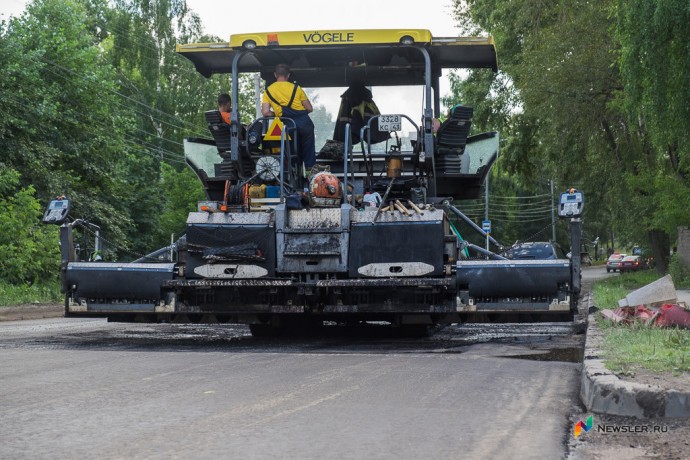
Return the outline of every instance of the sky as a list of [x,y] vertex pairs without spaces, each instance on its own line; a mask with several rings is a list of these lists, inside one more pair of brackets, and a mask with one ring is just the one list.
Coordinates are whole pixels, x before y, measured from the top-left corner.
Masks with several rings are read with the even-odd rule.
[[[413,28],[430,30],[433,37],[446,37],[459,35],[452,12],[452,0],[349,0],[345,3],[322,0],[293,0],[289,2],[278,2],[274,0],[266,0],[256,4],[234,0],[187,0],[188,6],[200,16],[205,32],[227,39],[233,34],[239,33],[295,30]],[[409,89],[393,88],[385,90],[374,88],[373,96],[382,113],[404,113],[417,120],[421,117],[422,99],[422,89]],[[317,103],[325,105],[334,117],[339,107],[339,99],[342,89],[320,90]],[[0,20],[12,15],[20,15],[27,2],[23,0],[0,0]],[[441,83],[441,97],[449,93],[449,85],[445,77]]]

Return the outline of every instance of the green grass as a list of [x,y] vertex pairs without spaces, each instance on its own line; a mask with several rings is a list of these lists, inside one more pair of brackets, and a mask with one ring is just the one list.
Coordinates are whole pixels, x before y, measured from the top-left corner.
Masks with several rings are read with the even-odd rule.
[[690,331],[676,328],[666,328],[648,327],[641,323],[636,323],[628,326],[624,325],[614,325],[610,322],[603,320],[599,322],[605,338],[604,351],[604,360],[606,367],[615,372],[630,374],[634,374],[637,369],[643,368],[653,372],[670,372],[677,374],[684,372],[690,372]]
[[618,305],[618,300],[623,298],[631,291],[639,288],[659,279],[661,276],[655,270],[644,270],[644,271],[628,273],[621,275],[616,275],[594,283],[593,289],[596,306],[600,309],[611,308],[616,308]]
[[60,293],[60,283],[56,281],[38,284],[26,284],[16,285],[10,284],[0,281],[0,307],[24,304],[43,303],[61,303],[64,295]]
[[[638,369],[643,368],[653,372],[671,372],[675,374],[690,372],[690,329],[648,327],[641,323],[635,323],[631,325],[614,324],[597,314],[597,322],[604,336],[603,358],[607,368],[615,372],[633,374]],[[656,271],[645,271],[612,277],[595,283],[594,288],[595,303],[599,309],[608,308],[616,308],[618,300],[626,296],[629,292],[661,278]]]

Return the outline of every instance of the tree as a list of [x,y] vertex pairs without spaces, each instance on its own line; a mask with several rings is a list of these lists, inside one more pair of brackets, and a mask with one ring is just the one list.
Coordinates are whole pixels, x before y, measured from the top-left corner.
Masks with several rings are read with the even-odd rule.
[[[34,0],[22,16],[0,24],[0,113],[0,150],[7,165],[19,172],[20,188],[33,185],[40,200],[46,202],[54,195],[64,193],[72,197],[72,214],[100,225],[108,242],[109,258],[126,256],[129,252],[144,253],[167,243],[171,230],[178,234],[186,219],[174,214],[176,209],[193,209],[200,186],[190,182],[191,175],[184,162],[182,140],[184,136],[210,137],[203,115],[204,111],[215,107],[219,92],[229,92],[230,82],[222,75],[207,79],[197,73],[190,62],[175,53],[176,42],[219,41],[214,37],[202,37],[200,21],[181,0],[151,2],[140,0],[109,2],[105,0]],[[240,102],[245,123],[253,113],[253,80],[248,76],[242,78]]]
[[179,171],[163,162],[160,188],[165,191],[162,204],[160,208],[159,231],[158,237],[160,241],[169,240],[171,233],[176,238],[184,233],[188,213],[196,210],[197,202],[204,199],[204,192],[196,175],[188,167]]
[[624,105],[632,124],[641,124],[649,133],[652,145],[666,156],[673,174],[684,180],[688,180],[690,148],[690,43],[690,10],[686,1],[674,0],[633,0],[624,2],[619,0],[617,7],[617,37],[621,45],[619,61],[624,85]]
[[58,193],[67,193],[73,197],[75,214],[96,221],[119,239],[123,239],[132,228],[127,199],[127,177],[120,172],[127,168],[128,150],[125,134],[132,121],[129,109],[120,102],[114,69],[103,61],[101,52],[87,27],[87,14],[81,3],[73,1],[35,0],[22,16],[2,24],[0,46],[0,69],[4,77],[0,83],[1,109],[9,115],[0,120],[0,144],[6,164],[20,172],[20,182],[25,188],[31,183],[43,201]]
[[325,144],[327,139],[332,139],[335,123],[332,119],[329,111],[322,105],[315,105],[313,111],[310,115],[315,127],[315,144],[318,151]]
[[[133,99],[138,108],[138,137],[164,160],[180,160],[182,156],[181,139],[186,136],[209,136],[202,112],[216,107],[217,95],[222,92],[230,93],[230,80],[225,76],[203,77],[187,59],[176,53],[176,45],[197,41],[219,42],[218,37],[203,36],[199,17],[189,9],[185,0],[150,1],[146,0],[117,0],[108,20],[108,58],[119,71],[124,83],[122,93]],[[253,77],[245,74],[240,80],[240,110],[246,123],[253,115]]]
[[[576,185],[587,193],[588,205],[585,211],[586,228],[593,223],[597,231],[610,227],[630,240],[650,239],[661,269],[665,269],[671,225],[689,218],[689,205],[675,206],[679,198],[688,204],[688,183],[683,181],[683,174],[674,174],[674,157],[677,171],[684,172],[683,158],[674,147],[681,140],[655,148],[655,134],[626,107],[634,100],[625,95],[630,91],[619,70],[617,55],[628,56],[627,51],[621,49],[616,33],[618,11],[629,8],[627,2],[620,2],[618,10],[615,1],[595,2],[576,0],[537,4],[526,0],[508,1],[469,0],[455,3],[458,19],[475,31],[480,28],[494,35],[503,72],[488,82],[474,75],[457,86],[458,90],[472,95],[472,89],[484,89],[484,100],[498,105],[499,113],[512,115],[499,119],[507,145],[502,146],[503,163],[509,163],[509,169],[522,174],[520,181],[526,184],[540,182],[545,171],[563,185]],[[660,62],[653,57],[658,72],[666,74],[672,61]],[[688,43],[681,38],[673,49],[679,59]],[[654,37],[646,33],[647,40],[663,43],[648,46],[663,46],[664,36]],[[632,12],[630,28],[639,27],[640,17]],[[635,2],[631,7],[649,8],[648,2]],[[683,115],[688,103],[677,106],[677,115]],[[666,109],[659,104],[655,109],[659,114]],[[669,18],[667,22],[679,25]]]
[[[184,168],[182,141],[184,137],[210,137],[203,114],[207,110],[217,108],[217,96],[223,92],[230,93],[231,82],[223,75],[206,78],[196,72],[190,61],[175,52],[176,44],[198,41],[209,42],[221,41],[216,37],[203,36],[199,17],[189,9],[185,0],[152,1],[142,0],[117,0],[114,8],[107,14],[105,47],[108,59],[117,70],[123,83],[120,93],[134,105],[136,127],[127,134],[138,150],[136,166],[128,172],[134,183],[131,209],[139,228],[136,244],[140,251],[167,244],[169,234],[161,234],[160,218],[168,218],[152,214],[152,210],[160,209],[160,203],[169,203],[169,197],[162,195],[155,185],[161,182],[169,183],[169,178],[161,177],[162,161],[171,165],[180,173]],[[240,112],[242,121],[248,123],[254,115],[253,95],[254,85],[252,76],[243,74],[240,78]],[[181,209],[195,208],[196,186],[187,196],[188,201]],[[141,164],[146,155],[156,160],[148,159],[146,165]],[[182,218],[179,225],[183,225],[186,219]]]
[[687,224],[690,219],[690,91],[690,10],[686,1],[648,1],[635,0],[617,3],[617,36],[621,46],[618,62],[620,66],[624,88],[620,98],[628,123],[639,133],[644,133],[639,143],[647,160],[642,173],[630,176],[628,180],[631,186],[644,191],[645,202],[650,212],[644,215],[642,221],[647,228],[651,228],[650,235],[655,258],[665,264],[669,250],[669,235],[675,235],[678,226]]
[[32,186],[21,187],[18,172],[0,163],[0,279],[13,283],[33,282],[39,279],[56,279],[59,272],[59,256],[57,227],[40,224],[42,209],[40,202],[34,197],[35,191]]

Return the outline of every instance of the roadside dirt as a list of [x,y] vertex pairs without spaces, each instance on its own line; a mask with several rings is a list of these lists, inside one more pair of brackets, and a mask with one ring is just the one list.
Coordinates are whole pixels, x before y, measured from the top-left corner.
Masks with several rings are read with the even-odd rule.
[[654,372],[642,368],[634,370],[633,375],[623,374],[617,374],[620,379],[625,381],[657,386],[666,389],[671,389],[687,391],[690,387],[690,373],[686,372],[676,375],[670,372]]
[[[643,420],[627,417],[618,417],[594,414],[592,429],[575,440],[572,429],[568,435],[570,453],[567,460],[616,460],[647,459],[682,460],[687,459],[690,451],[690,420],[676,419],[661,419]],[[582,414],[571,418],[573,428],[579,420],[584,420],[592,414]]]
[[64,316],[64,306],[61,304],[25,304],[8,307],[0,307],[0,321],[11,321],[37,319],[60,317]]
[[[568,460],[605,460],[654,459],[687,459],[690,451],[690,419],[660,419],[640,420],[630,417],[622,417],[581,412],[573,415],[570,419],[570,429],[567,434]],[[676,376],[669,372],[663,373],[655,373],[639,367],[632,375],[618,375],[621,380],[657,386],[667,389],[687,390],[690,386],[690,374],[686,373]],[[593,418],[593,428],[588,432],[584,433],[576,439],[573,432],[576,423],[586,420],[591,414]]]

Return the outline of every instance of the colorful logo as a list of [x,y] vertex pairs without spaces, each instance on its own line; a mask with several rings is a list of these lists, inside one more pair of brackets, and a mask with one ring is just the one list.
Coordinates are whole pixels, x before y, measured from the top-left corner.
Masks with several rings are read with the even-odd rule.
[[575,425],[574,430],[574,437],[577,438],[584,432],[588,432],[593,426],[593,414],[586,419],[586,423],[581,420]]

